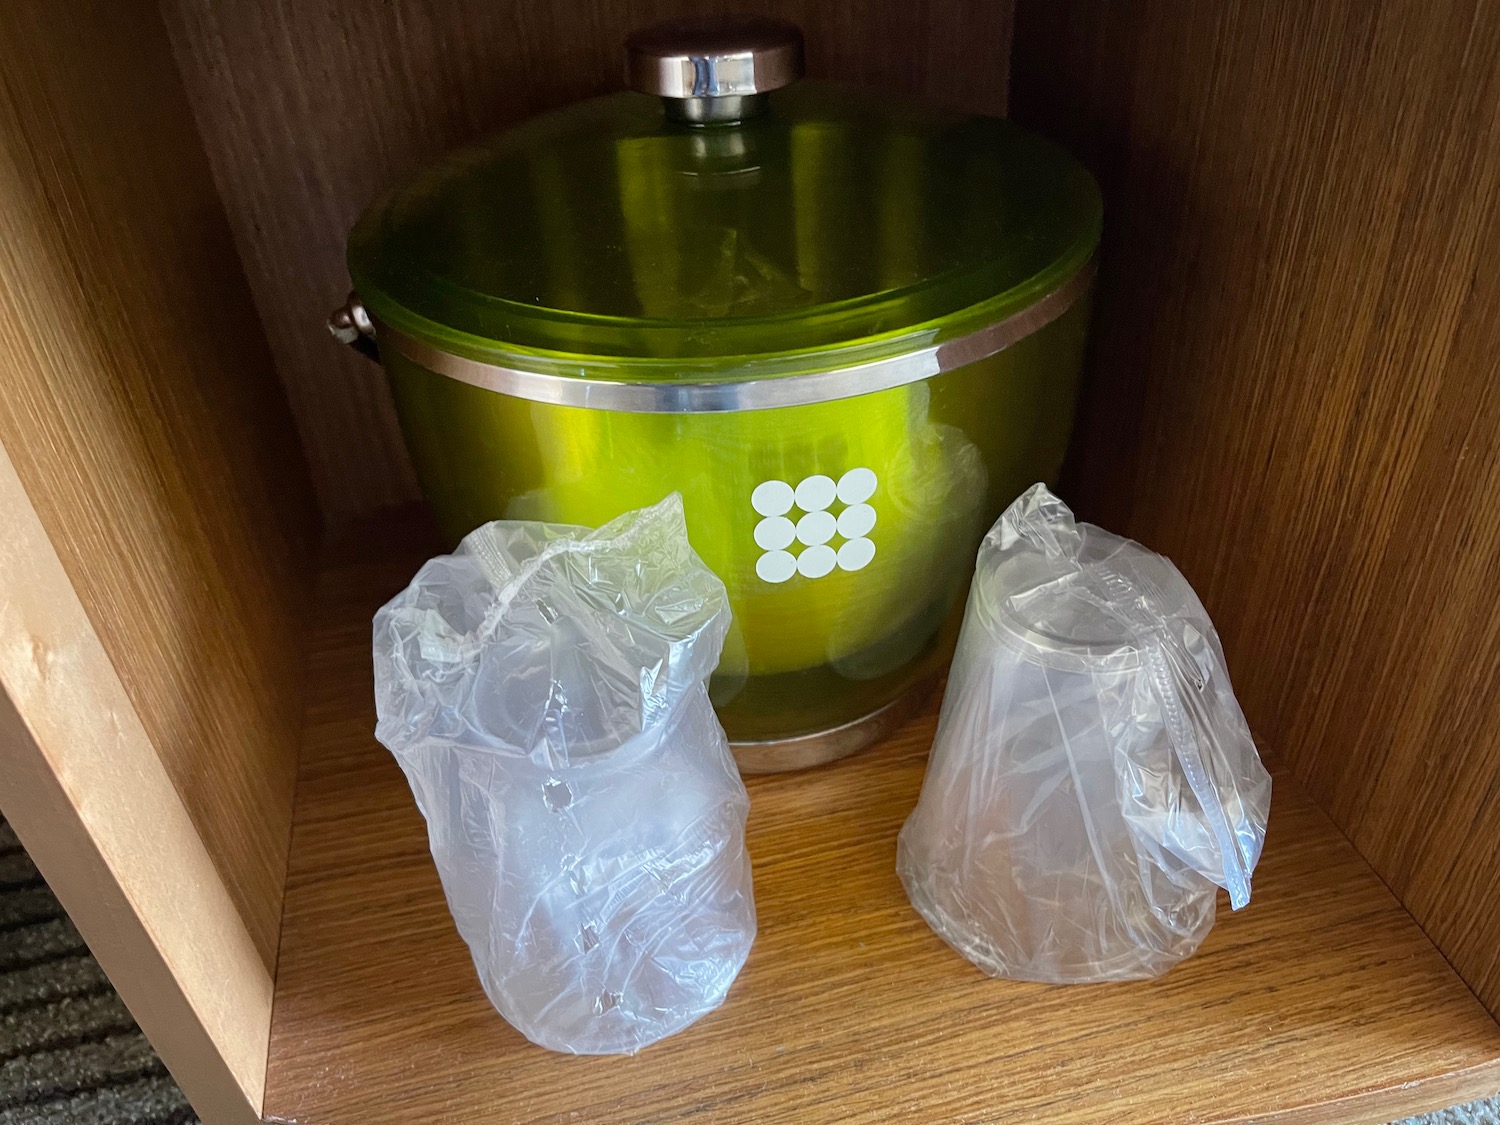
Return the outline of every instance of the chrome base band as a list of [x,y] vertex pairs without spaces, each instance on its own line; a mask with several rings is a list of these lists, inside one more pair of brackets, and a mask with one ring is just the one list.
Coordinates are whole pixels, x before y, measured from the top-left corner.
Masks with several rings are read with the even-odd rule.
[[914,715],[935,686],[935,681],[927,681],[909,690],[891,702],[862,717],[826,731],[785,739],[748,742],[730,742],[730,748],[742,774],[762,774],[786,772],[814,767],[851,755],[887,737]]

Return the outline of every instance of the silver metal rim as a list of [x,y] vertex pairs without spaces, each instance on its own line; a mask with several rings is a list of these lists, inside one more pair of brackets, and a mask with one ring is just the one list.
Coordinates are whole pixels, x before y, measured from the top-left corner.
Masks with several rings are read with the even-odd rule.
[[1023,310],[963,337],[891,357],[824,371],[789,376],[693,382],[632,382],[564,376],[527,371],[459,356],[404,334],[377,320],[374,331],[378,344],[431,371],[477,387],[528,400],[552,404],[633,413],[710,413],[781,408],[850,398],[917,382],[993,356],[1046,326],[1069,310],[1088,289],[1097,269],[1093,258],[1061,285]]
[[894,700],[859,718],[822,732],[776,740],[731,742],[730,748],[741,773],[749,775],[787,772],[815,767],[849,756],[887,737],[914,715],[934,689],[937,680],[934,676],[908,689]]

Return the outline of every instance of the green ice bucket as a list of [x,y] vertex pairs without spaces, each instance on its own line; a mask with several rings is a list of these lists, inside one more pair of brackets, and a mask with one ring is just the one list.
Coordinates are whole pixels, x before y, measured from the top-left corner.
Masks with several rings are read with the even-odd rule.
[[802,38],[790,25],[751,20],[661,27],[632,40],[628,75],[641,92],[616,93],[549,114],[447,158],[371,206],[350,235],[349,262],[356,295],[332,322],[341,339],[378,346],[416,470],[444,533],[454,541],[490,519],[535,519],[592,526],[680,491],[694,548],[727,584],[735,621],[712,695],[744,769],[806,766],[856,750],[888,729],[949,658],[979,539],[1003,508],[1031,482],[1053,479],[1067,448],[1102,211],[1094,180],[1064,152],[1000,119],[954,114],[874,93],[796,79]]

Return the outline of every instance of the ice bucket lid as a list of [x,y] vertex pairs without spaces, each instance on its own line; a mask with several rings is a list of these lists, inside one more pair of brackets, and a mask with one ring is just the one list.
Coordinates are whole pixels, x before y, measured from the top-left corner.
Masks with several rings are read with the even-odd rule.
[[358,297],[381,332],[475,361],[562,377],[649,381],[788,376],[880,359],[953,340],[1024,311],[1063,288],[1090,265],[1100,232],[1102,205],[1093,178],[1063,150],[999,118],[948,112],[887,94],[794,78],[802,59],[763,26],[747,63],[722,34],[715,49],[738,65],[673,51],[671,34],[637,36],[628,70],[636,85],[671,97],[632,91],[610,94],[547,114],[442,159],[371,205],[350,235],[348,263]]

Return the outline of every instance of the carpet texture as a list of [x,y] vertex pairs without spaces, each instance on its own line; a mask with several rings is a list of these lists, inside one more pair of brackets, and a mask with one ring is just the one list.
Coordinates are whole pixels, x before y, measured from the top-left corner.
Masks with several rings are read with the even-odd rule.
[[[6,823],[0,819],[0,1125],[199,1125],[198,1119],[140,1031]],[[1406,1120],[1398,1125],[1500,1125],[1499,1098]]]
[[1397,1125],[1497,1125],[1500,1121],[1500,1098],[1494,1098],[1441,1111],[1433,1114],[1411,1118]]
[[198,1120],[6,823],[0,819],[0,1125],[196,1125]]

